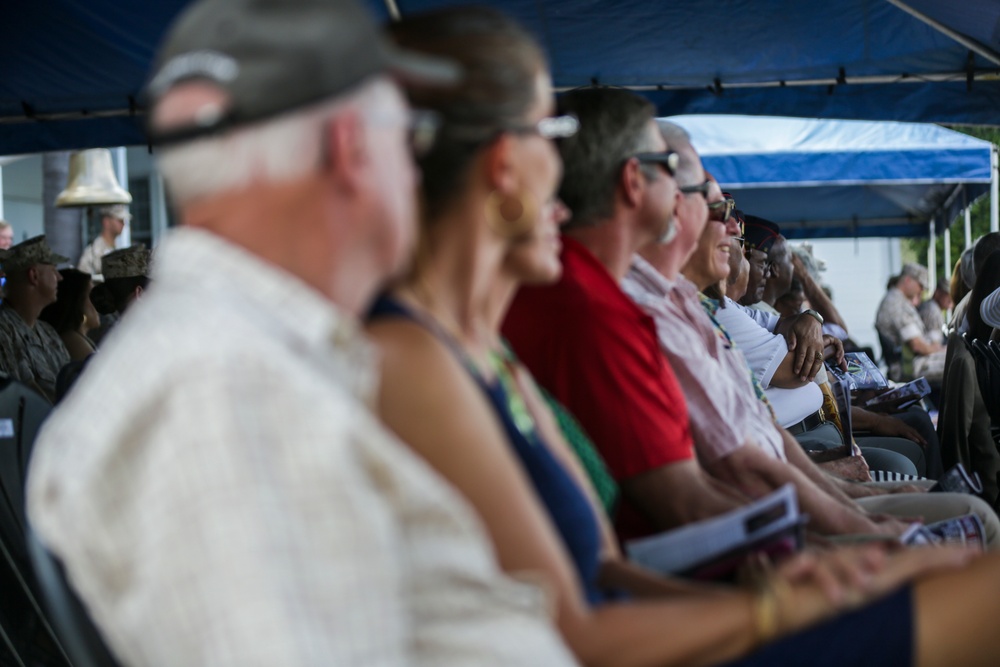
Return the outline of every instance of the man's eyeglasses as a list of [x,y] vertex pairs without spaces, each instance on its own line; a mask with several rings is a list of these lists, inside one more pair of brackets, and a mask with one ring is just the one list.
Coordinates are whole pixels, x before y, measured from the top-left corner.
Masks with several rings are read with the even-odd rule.
[[[751,250],[756,250],[756,248],[745,248],[745,255],[751,266],[756,267],[761,271],[761,274],[766,276],[771,273],[774,265],[773,262],[766,258],[766,254],[764,257],[754,256]],[[763,250],[758,252],[763,253]]]
[[671,177],[675,176],[679,165],[679,154],[673,151],[666,150],[661,152],[645,152],[636,154],[632,156],[641,163],[649,163],[661,165]]

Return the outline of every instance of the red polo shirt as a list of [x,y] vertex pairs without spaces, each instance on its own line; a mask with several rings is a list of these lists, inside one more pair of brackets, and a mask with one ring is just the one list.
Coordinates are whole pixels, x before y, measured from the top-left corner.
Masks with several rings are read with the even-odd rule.
[[[669,464],[694,458],[686,404],[676,379],[660,349],[654,321],[629,299],[604,266],[579,242],[563,236],[563,276],[555,285],[521,288],[503,325],[503,333],[536,379],[578,419],[603,456],[614,476],[620,481]],[[655,532],[643,515],[623,495],[616,523],[620,537],[625,539]]]

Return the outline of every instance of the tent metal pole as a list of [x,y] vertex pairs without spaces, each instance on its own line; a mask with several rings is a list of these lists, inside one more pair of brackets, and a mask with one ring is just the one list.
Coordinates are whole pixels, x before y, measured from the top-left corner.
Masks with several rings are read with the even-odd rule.
[[384,0],[384,3],[391,19],[394,22],[398,22],[401,18],[401,13],[395,0]]
[[[118,181],[124,189],[129,190],[129,185],[126,147],[117,147],[112,149],[116,174]],[[116,240],[116,248],[128,248],[131,244],[131,223],[125,225],[121,234]]]
[[998,181],[998,162],[997,145],[991,147],[991,179],[990,202],[990,232],[1000,231],[998,211],[998,206],[1000,206],[1000,181]]
[[965,205],[964,210],[964,225],[965,249],[971,248],[972,244],[971,217],[971,208],[968,203],[967,191],[964,196],[964,201]]
[[925,14],[909,6],[901,0],[887,0],[892,4],[967,48],[986,59],[996,64],[1000,64],[1000,54],[999,54],[980,42],[954,30]]
[[942,272],[944,276],[948,275],[952,266],[951,259],[951,237],[950,226],[946,226],[943,232],[943,259]]
[[931,219],[929,227],[929,240],[927,262],[929,277],[929,285],[935,285],[937,280],[936,271],[936,243],[937,239],[936,230],[936,225],[937,217]]
[[[889,75],[848,76],[843,79],[832,77],[792,80],[768,79],[757,81],[733,82],[721,82],[722,89],[755,89],[779,87],[850,85],[873,85],[942,82],[951,81],[964,82],[968,81],[968,74],[965,70],[944,72],[904,73]],[[714,89],[714,82],[703,82],[684,84],[647,83],[643,84],[620,84],[612,80],[601,80],[599,85],[607,85],[634,91],[677,91]],[[61,114],[36,114],[30,118],[22,116],[8,117],[0,117],[0,123],[19,122],[71,118],[80,117],[80,111]],[[977,70],[973,75],[973,80],[995,80],[1000,74],[1000,69]],[[578,85],[561,85],[555,87],[556,92],[564,92],[578,88]],[[115,112],[103,112],[104,114],[123,115]]]
[[971,223],[971,207],[966,207],[964,210],[964,223],[965,245],[965,250],[971,247],[973,242],[972,238]]

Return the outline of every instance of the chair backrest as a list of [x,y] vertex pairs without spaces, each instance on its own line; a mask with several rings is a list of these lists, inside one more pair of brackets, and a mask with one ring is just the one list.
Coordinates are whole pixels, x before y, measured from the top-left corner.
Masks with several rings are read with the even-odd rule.
[[1000,472],[1000,455],[990,433],[990,415],[983,398],[979,383],[979,376],[972,341],[952,332],[948,339],[947,356],[945,367],[943,400],[939,407],[938,434],[941,445],[942,461],[946,469],[962,462],[968,470],[978,473],[984,484],[984,497],[993,503],[1000,493],[1000,484],[997,477]]
[[28,387],[0,374],[0,592],[0,636],[6,649],[18,657],[13,664],[68,665],[68,660],[39,602],[38,588],[29,559],[26,540],[25,488],[26,472],[36,434],[51,410],[47,400]]
[[68,581],[61,563],[40,542],[33,532],[29,530],[27,538],[28,548],[49,617],[57,632],[59,639],[69,656],[73,667],[118,667],[119,663],[114,658],[83,604]]
[[893,381],[900,381],[903,377],[903,352],[902,347],[897,345],[880,331],[877,331],[880,346],[882,350],[882,359],[887,368],[887,374]]
[[36,435],[52,408],[47,400],[25,385],[5,376],[0,376],[0,539],[4,539],[14,554],[26,561],[27,553],[24,539],[26,527],[25,504],[25,484],[27,468]]
[[1000,360],[990,348],[988,342],[975,339],[968,343],[971,347],[971,351],[976,364],[976,372],[981,394],[994,427],[1000,427],[1000,385]]

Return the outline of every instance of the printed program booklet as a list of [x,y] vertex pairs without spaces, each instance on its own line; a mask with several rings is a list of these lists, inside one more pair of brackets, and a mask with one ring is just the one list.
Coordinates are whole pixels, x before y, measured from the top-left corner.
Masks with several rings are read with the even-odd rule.
[[863,351],[844,354],[844,359],[847,364],[846,372],[833,364],[827,364],[827,370],[836,378],[847,382],[851,391],[870,389],[883,389],[887,387],[888,383],[885,377],[874,362]]
[[985,545],[984,527],[978,515],[974,514],[965,515],[926,525],[912,524],[899,540],[906,545],[929,545],[944,544],[974,546],[984,549]]
[[931,393],[930,385],[924,377],[920,377],[910,382],[901,385],[872,398],[865,403],[867,407],[873,406],[902,399],[898,406],[898,409],[903,409],[915,403]]
[[761,552],[777,557],[797,552],[803,547],[803,528],[808,517],[800,513],[794,487],[789,484],[750,504],[722,515],[649,537],[630,541],[625,546],[630,559],[640,565],[660,573],[685,576],[701,579],[722,579],[732,576],[750,554]]
[[929,492],[963,493],[982,496],[983,490],[982,482],[977,472],[968,472],[963,463],[959,462],[941,476]]

